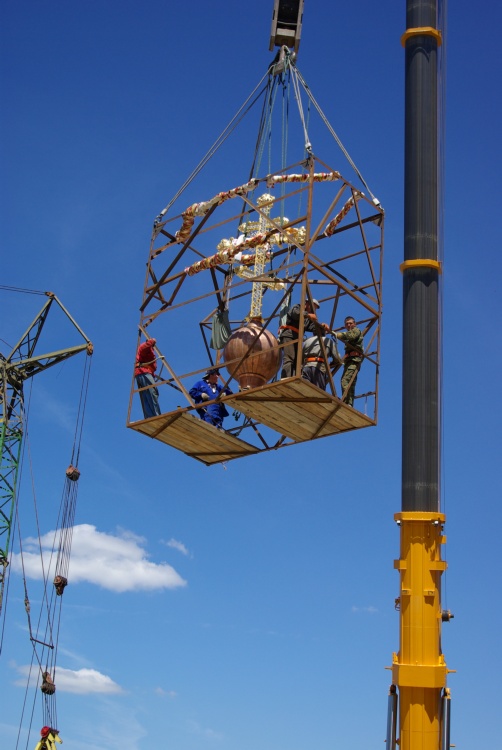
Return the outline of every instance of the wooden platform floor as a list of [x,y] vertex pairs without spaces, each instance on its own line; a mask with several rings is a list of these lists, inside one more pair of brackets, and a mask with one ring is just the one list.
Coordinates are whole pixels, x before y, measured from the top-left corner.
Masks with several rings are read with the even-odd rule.
[[[375,420],[348,406],[335,397],[303,379],[295,377],[268,384],[259,388],[239,392],[221,399],[229,410],[235,409],[260,425],[264,425],[276,432],[278,441],[282,435],[295,442],[302,442],[376,425]],[[145,420],[128,423],[128,427],[171,446],[208,465],[255,454],[274,447],[274,440],[269,448],[252,445],[237,437],[204,422],[188,407]]]
[[323,437],[375,425],[375,421],[302,378],[294,377],[268,384],[260,388],[241,392],[224,398],[226,406],[237,410],[260,423],[267,426],[297,442]]
[[204,422],[198,417],[184,410],[179,410],[148,419],[130,423],[126,426],[150,437],[158,440],[182,451],[187,455],[197,459],[208,465],[258,453],[259,449],[228,433]]

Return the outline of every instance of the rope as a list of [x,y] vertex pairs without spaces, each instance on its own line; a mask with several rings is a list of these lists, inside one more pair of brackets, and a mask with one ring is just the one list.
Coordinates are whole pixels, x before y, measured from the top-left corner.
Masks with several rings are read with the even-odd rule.
[[[20,740],[20,736],[22,728],[22,724],[26,707],[33,665],[34,657],[32,653],[32,657],[28,674],[28,678],[26,686],[21,715],[15,749],[18,750]],[[28,747],[34,716],[35,705],[36,701],[32,702],[29,726],[25,747],[27,749]],[[36,688],[38,688],[39,679],[37,678]]]
[[[270,73],[264,97],[258,132],[253,160],[249,176],[249,181],[257,176],[260,171],[266,144],[268,143],[268,173],[272,172],[272,118],[280,83],[282,83],[284,102],[284,91],[287,88],[279,77],[275,76]],[[245,213],[248,209],[248,205],[243,201],[240,217],[238,224],[240,224]],[[281,217],[283,216],[284,210],[284,205],[281,201]],[[284,186],[281,186],[281,196],[285,190]],[[282,167],[285,166],[284,156],[282,162]],[[283,130],[283,145],[284,143],[284,128]],[[250,194],[254,195],[255,189]]]
[[374,202],[379,206],[379,202],[372,192],[341,141],[329,122],[313,95],[304,78],[296,66],[295,67],[295,72],[305,91],[323,121],[344,155],[371,197]]
[[221,146],[260,97],[267,86],[258,94],[244,112],[243,110],[262,84],[264,80],[268,75],[268,71],[262,78],[235,115],[213,144],[200,162],[164,209],[160,213],[154,221],[154,227],[160,222],[170,208]]
[[[78,463],[80,452],[80,446],[82,438],[84,418],[86,408],[92,362],[92,358],[86,355],[84,367],[84,373],[81,388],[78,409],[74,441],[72,453],[71,463],[78,467]],[[78,445],[78,450],[75,457],[75,446]]]
[[[288,86],[283,82],[282,111],[282,149],[281,170],[283,171],[287,165],[287,158],[289,138],[289,120],[290,98],[290,86],[291,76],[288,72]],[[280,187],[281,205],[281,220],[284,219],[284,215],[285,203],[284,198],[286,194],[286,186],[283,182]]]
[[5,285],[0,285],[0,290],[6,291],[10,291],[38,295],[42,295],[42,296],[47,294],[47,292],[38,290],[34,290],[9,286]]
[[[270,91],[268,97],[264,95],[260,116],[257,139],[256,138],[255,149],[251,166],[248,182],[259,172],[259,165],[261,158],[260,148],[262,147],[262,139],[267,116],[267,102],[270,96]],[[266,87],[268,92],[274,83],[270,77]],[[243,212],[246,208],[246,204],[244,204]]]
[[308,134],[304,116],[299,83],[299,73],[295,66],[292,63],[291,70],[293,87],[299,111],[302,126],[304,133],[305,149],[310,156],[312,153],[312,148]]
[[257,157],[253,166],[253,170],[252,177],[258,175],[260,170],[266,143],[268,143],[268,159],[269,167],[268,171],[270,171],[271,154],[272,116],[278,88],[276,79],[271,78],[268,83],[267,91],[269,95],[264,97],[263,121],[258,134],[256,151]]
[[[32,656],[27,685],[28,689],[35,661],[38,667],[37,688],[34,695],[28,738],[31,732],[35,704],[39,695],[38,687],[41,679],[50,689],[50,683],[56,683],[56,668],[62,613],[63,585],[59,593],[52,581],[52,572],[64,579],[66,585],[69,567],[78,491],[78,465],[89,385],[91,364],[86,356],[83,371],[71,457],[73,471],[67,470],[48,565],[44,561],[44,554],[41,542],[41,531],[34,480],[28,431],[25,426],[25,442],[22,447],[28,453],[32,486],[33,500],[43,585],[43,595],[35,629],[33,626],[18,509],[16,504],[16,517],[23,582],[25,594],[25,606],[32,649]],[[53,693],[42,692],[43,723],[49,726],[58,727],[55,688]],[[21,725],[25,714],[26,695],[21,718]],[[49,678],[45,679],[45,673],[49,673]]]

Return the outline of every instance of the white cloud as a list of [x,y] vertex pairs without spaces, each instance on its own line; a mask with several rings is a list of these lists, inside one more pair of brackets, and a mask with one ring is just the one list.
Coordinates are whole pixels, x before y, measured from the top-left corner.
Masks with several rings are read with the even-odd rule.
[[93,693],[101,693],[110,694],[123,692],[122,688],[109,677],[93,669],[83,668],[75,671],[58,667],[56,675],[56,683],[58,691],[82,694]]
[[[116,592],[143,590],[174,589],[186,585],[186,581],[167,562],[155,563],[148,560],[148,555],[144,548],[145,540],[129,532],[122,530],[116,535],[98,531],[94,525],[82,524],[74,527],[71,559],[68,578],[70,584],[86,581]],[[38,539],[31,537],[23,540],[23,558],[25,574],[30,578],[41,579],[42,575]],[[40,537],[40,544],[43,552],[45,571],[49,578],[54,574],[49,569],[52,548],[54,543],[55,532],[51,531]],[[20,554],[14,554],[12,561],[12,569],[21,572]],[[55,565],[55,555],[51,563]]]
[[378,612],[378,609],[373,606],[370,605],[365,607],[358,607],[354,605],[353,605],[351,609],[352,612],[357,613],[365,613],[374,614]]
[[167,546],[180,552],[184,555],[187,556],[189,555],[189,551],[183,543],[173,538],[172,538],[167,542],[165,542],[166,546]]
[[164,697],[164,696],[169,698],[173,699],[178,696],[177,695],[176,691],[172,690],[167,691],[160,687],[156,687],[154,691],[157,695]]
[[[68,692],[78,694],[115,694],[123,692],[122,688],[109,677],[93,669],[88,669],[84,668],[75,671],[59,667],[56,669],[55,681],[57,692]],[[18,686],[25,687],[28,676],[30,676],[30,681],[35,685],[38,674],[37,670],[32,669],[29,665],[15,666],[16,670],[20,676],[14,683]]]
[[190,721],[188,724],[188,731],[192,734],[198,735],[210,740],[216,741],[220,741],[224,739],[223,733],[217,731],[210,728],[206,728],[202,727],[195,721]]

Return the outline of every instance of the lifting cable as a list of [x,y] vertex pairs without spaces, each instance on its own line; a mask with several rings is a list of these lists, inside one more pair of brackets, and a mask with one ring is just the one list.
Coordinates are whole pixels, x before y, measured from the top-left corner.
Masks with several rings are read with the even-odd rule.
[[264,96],[260,117],[257,136],[254,153],[248,180],[249,182],[259,171],[259,165],[261,161],[263,148],[262,140],[270,106],[270,102],[273,83],[273,78],[269,77],[265,91],[269,93]]
[[302,75],[296,66],[294,66],[297,75],[307,95],[316,109],[318,113],[333,137],[354,171],[363,184],[376,205],[380,205],[379,201],[374,195],[346,149],[317,102],[314,97],[311,91]]
[[214,143],[171,200],[155,219],[154,226],[161,222],[163,218],[169,209],[199,173],[221,146],[253,106],[267,88],[268,84],[260,91],[246,109],[244,109],[268,75],[268,71],[262,78],[235,115]]
[[[256,177],[260,171],[263,155],[267,141],[269,145],[268,154],[269,165],[267,170],[271,173],[271,148],[272,126],[272,118],[278,90],[278,77],[273,75],[269,67],[267,85],[264,91],[264,95],[257,136],[255,146],[255,150],[249,174],[249,181]],[[238,227],[242,222],[243,218],[249,211],[249,205],[243,200],[240,216],[238,220]],[[232,274],[232,266],[228,272]],[[254,195],[255,190],[253,190],[250,195]]]
[[304,147],[310,157],[312,154],[312,148],[306,126],[301,97],[299,82],[299,72],[295,65],[291,64],[291,71],[293,87],[296,99],[304,135]]
[[[271,73],[269,68],[226,127],[207,152],[164,209],[159,213],[154,222],[154,226],[158,225],[171,207],[206,165],[231,134],[249,111],[265,92],[269,91],[269,99],[277,86],[274,79],[280,78]],[[286,66],[290,75],[296,99],[304,134],[306,152],[311,154],[312,148],[309,138],[302,104],[300,88],[300,83],[305,92],[354,171],[375,203],[379,206],[379,202],[375,197],[346,149],[317,102],[305,80],[289,54],[286,54]],[[262,112],[262,119],[260,125],[260,129],[263,134],[265,120]],[[265,86],[260,89],[265,79],[268,79]],[[271,107],[268,112],[271,117]],[[263,112],[267,112],[265,105]]]
[[[259,94],[264,93],[263,102],[259,120],[258,131],[252,163],[249,173],[248,182],[259,172],[263,151],[263,135],[269,115],[270,106],[270,102],[273,86],[273,78],[270,74],[265,88]],[[241,224],[245,215],[249,210],[248,204],[243,200],[237,226]],[[227,273],[233,274],[232,264]]]
[[[35,631],[32,626],[31,611],[24,560],[20,525],[16,507],[16,515],[25,599],[25,608],[27,616],[31,643],[33,648],[20,724],[21,729],[26,706],[27,693],[30,686],[32,672],[36,661],[37,675],[37,689],[41,680],[40,688],[43,694],[43,725],[58,727],[55,695],[56,689],[56,668],[61,620],[63,592],[68,582],[68,575],[80,472],[78,466],[89,384],[91,363],[87,356],[84,361],[84,370],[80,392],[70,464],[67,470],[56,524],[56,528],[48,565],[45,570],[38,510],[33,480],[31,457],[30,462],[33,495],[44,591]],[[31,731],[35,704],[39,693],[36,689],[34,696],[28,738]],[[57,549],[56,564],[52,563]],[[42,620],[46,622],[42,629]]]
[[5,285],[0,285],[0,290],[5,291],[12,291],[36,295],[46,296],[48,292],[44,291],[34,290],[9,286]]

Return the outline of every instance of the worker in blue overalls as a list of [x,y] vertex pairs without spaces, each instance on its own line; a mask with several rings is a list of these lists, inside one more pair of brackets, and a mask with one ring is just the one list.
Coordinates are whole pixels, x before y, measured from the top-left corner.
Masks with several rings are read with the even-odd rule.
[[209,403],[218,398],[223,391],[223,395],[231,395],[232,391],[218,383],[219,372],[219,368],[213,368],[208,370],[201,380],[196,382],[189,392],[191,397],[196,405],[201,404],[198,410],[199,417],[204,421],[216,427],[221,429],[224,417],[228,416],[228,412],[224,404],[219,402]]

